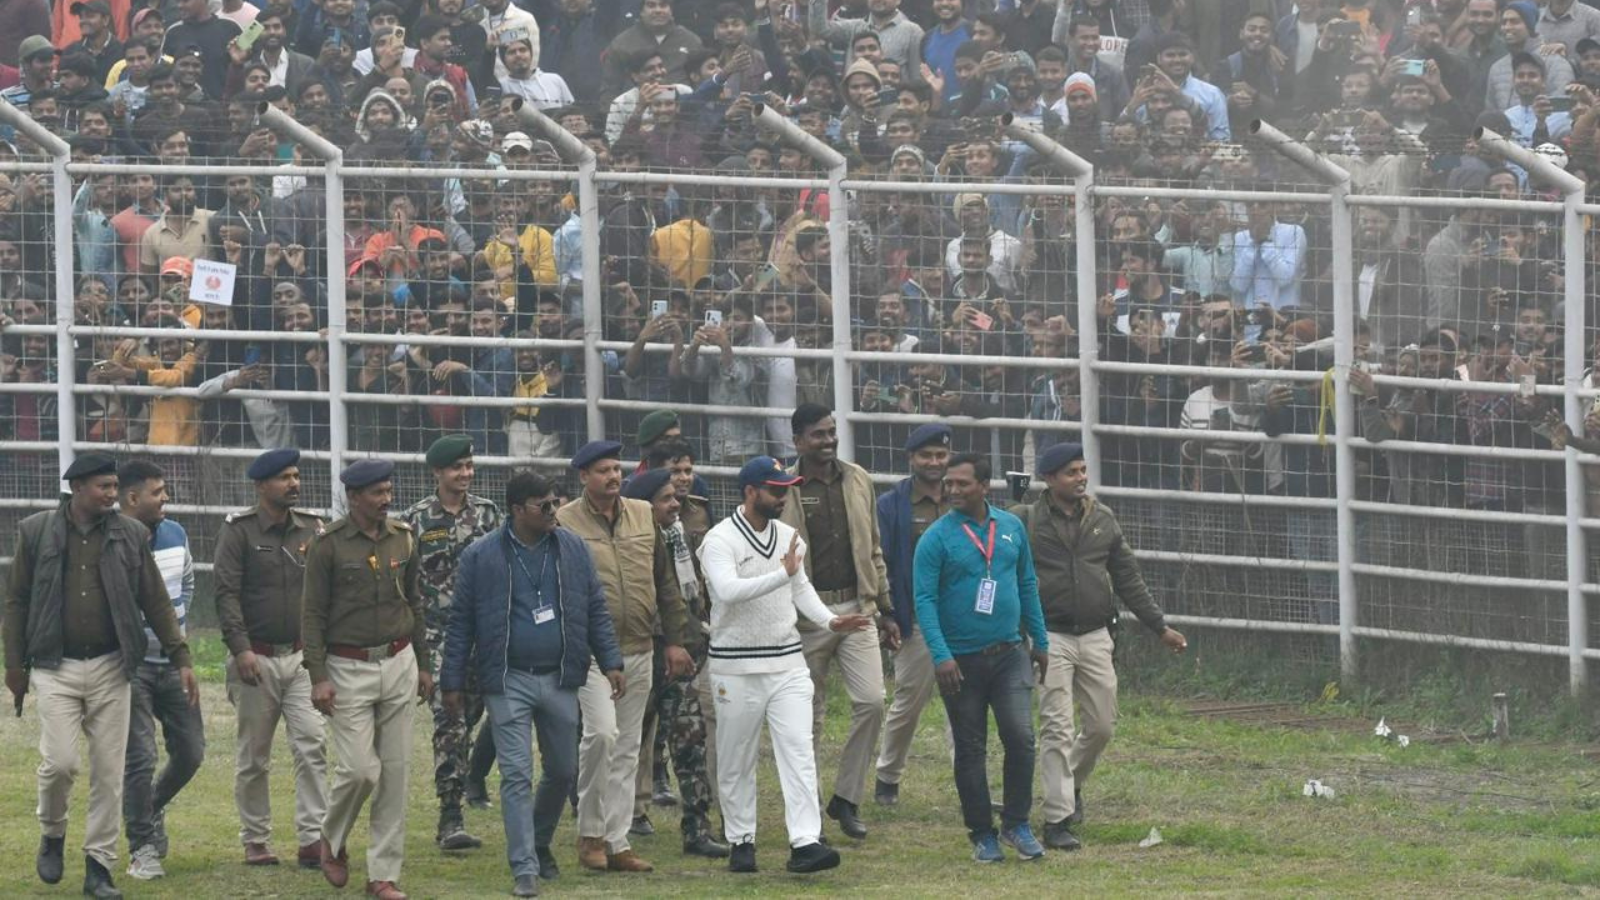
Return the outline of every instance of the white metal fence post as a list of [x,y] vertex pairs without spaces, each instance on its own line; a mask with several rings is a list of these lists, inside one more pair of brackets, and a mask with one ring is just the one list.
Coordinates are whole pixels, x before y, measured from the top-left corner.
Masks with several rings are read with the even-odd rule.
[[1098,437],[1094,430],[1099,423],[1100,398],[1098,373],[1094,366],[1098,358],[1097,284],[1094,235],[1093,184],[1093,165],[1027,123],[1017,122],[1009,112],[1000,117],[1007,135],[1026,144],[1054,167],[1074,180],[1074,234],[1076,270],[1079,389],[1080,397],[1080,439],[1088,474],[1090,492],[1101,487],[1101,470]]
[[324,163],[325,246],[328,255],[325,267],[328,312],[326,345],[329,426],[330,503],[334,510],[343,512],[344,506],[339,476],[344,466],[344,456],[349,446],[348,408],[346,402],[348,391],[348,354],[345,339],[347,320],[346,270],[343,264],[345,235],[343,198],[342,149],[271,105],[262,102],[259,112],[261,122],[276,131],[291,138]]
[[[1584,235],[1579,207],[1585,196],[1585,182],[1537,154],[1489,130],[1480,128],[1475,135],[1479,146],[1526,169],[1531,181],[1546,183],[1563,193],[1564,323],[1564,418],[1574,434],[1583,434],[1582,399],[1570,392],[1581,388],[1587,348],[1585,342],[1586,295]],[[1567,574],[1566,581],[1568,632],[1569,692],[1576,697],[1586,691],[1586,653],[1588,634],[1587,602],[1582,588],[1587,576],[1587,557],[1582,526],[1586,496],[1582,470],[1575,448],[1568,446],[1564,460]]]
[[1355,467],[1352,444],[1355,428],[1355,411],[1347,377],[1354,363],[1355,315],[1353,227],[1348,197],[1352,180],[1349,172],[1259,119],[1249,129],[1256,138],[1284,158],[1308,170],[1329,187],[1335,366],[1335,434],[1336,548],[1338,567],[1339,648],[1341,679],[1349,683],[1358,680],[1359,672],[1355,630],[1359,613],[1355,572],[1357,537],[1352,503],[1355,499]]
[[603,396],[605,372],[599,344],[603,339],[603,285],[601,281],[600,224],[596,178],[598,158],[589,146],[538,109],[516,97],[510,101],[518,119],[533,135],[550,141],[563,160],[577,165],[579,215],[581,228],[584,383],[587,434],[590,441],[605,439],[604,411],[599,404]]
[[75,340],[68,330],[75,317],[73,206],[72,182],[67,167],[70,157],[70,146],[9,102],[0,99],[0,122],[10,126],[51,155],[52,171],[52,238],[54,245],[55,306],[56,310],[56,375],[58,472],[64,472],[75,457],[76,422],[74,392],[75,382]]
[[754,117],[758,125],[779,135],[782,142],[801,150],[828,170],[830,261],[834,395],[834,418],[838,431],[838,455],[849,462],[855,459],[854,429],[850,416],[854,409],[853,377],[849,357],[853,343],[849,259],[849,213],[847,197],[842,183],[847,173],[847,161],[843,156],[768,106],[758,105]]

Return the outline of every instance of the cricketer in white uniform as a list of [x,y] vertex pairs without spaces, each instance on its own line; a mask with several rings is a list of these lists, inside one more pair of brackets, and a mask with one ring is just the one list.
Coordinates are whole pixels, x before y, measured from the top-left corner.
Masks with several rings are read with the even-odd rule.
[[736,872],[756,872],[755,844],[757,792],[756,771],[761,723],[767,723],[780,775],[791,854],[786,867],[790,872],[815,872],[838,866],[838,852],[820,843],[821,814],[812,737],[812,684],[797,626],[797,613],[838,633],[869,628],[872,618],[859,614],[835,616],[819,599],[802,565],[805,548],[794,528],[779,522],[789,489],[802,481],[769,456],[748,461],[739,472],[743,506],[708,532],[699,551],[710,600],[709,674],[717,713],[718,786],[727,842],[732,846],[729,869]]

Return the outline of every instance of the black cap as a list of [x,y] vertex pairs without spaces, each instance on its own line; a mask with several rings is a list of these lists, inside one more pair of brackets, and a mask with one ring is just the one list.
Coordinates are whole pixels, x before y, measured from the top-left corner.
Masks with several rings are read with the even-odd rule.
[[379,459],[360,459],[347,467],[340,473],[340,481],[349,489],[360,489],[390,479],[395,469],[395,464],[391,461]]
[[76,457],[62,475],[62,480],[69,481],[106,474],[114,474],[117,470],[116,460],[107,454],[91,452]]

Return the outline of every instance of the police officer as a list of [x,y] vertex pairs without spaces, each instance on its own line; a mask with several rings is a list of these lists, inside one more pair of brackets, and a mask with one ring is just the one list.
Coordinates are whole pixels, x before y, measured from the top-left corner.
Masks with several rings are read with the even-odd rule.
[[284,723],[293,759],[296,791],[297,864],[302,868],[318,868],[322,819],[326,815],[324,721],[311,704],[311,681],[302,664],[301,605],[307,554],[311,540],[323,532],[323,519],[294,507],[300,496],[299,450],[286,448],[263,451],[245,472],[256,485],[257,505],[227,516],[217,541],[213,572],[219,625],[230,656],[226,669],[228,696],[236,711],[236,769],[234,795],[240,818],[240,836],[247,865],[276,865],[279,860],[268,844],[271,828],[268,774],[274,737],[280,720]]
[[946,511],[942,483],[951,452],[952,431],[946,424],[928,423],[913,431],[905,445],[912,474],[877,499],[877,511],[885,563],[902,641],[894,656],[894,692],[883,728],[874,795],[880,806],[898,803],[898,788],[922,711],[935,690],[932,659],[915,619],[912,577],[915,548],[923,533]]
[[368,796],[372,796],[371,835],[367,856],[367,892],[381,900],[405,900],[396,885],[404,857],[407,771],[413,724],[410,697],[430,698],[433,688],[414,536],[407,525],[387,517],[392,499],[393,462],[363,458],[341,472],[349,513],[312,542],[306,561],[302,627],[304,643],[303,662],[311,677],[313,705],[330,718],[332,743],[337,757],[319,851],[323,875],[336,888],[348,883],[347,839]]
[[[1117,679],[1113,664],[1114,643],[1109,627],[1116,621],[1118,599],[1170,650],[1181,653],[1187,647],[1185,636],[1165,624],[1164,614],[1145,584],[1138,564],[1112,511],[1087,493],[1088,475],[1081,445],[1061,442],[1042,453],[1036,468],[1047,489],[1034,504],[1012,510],[1026,525],[1035,562],[1049,644],[1049,665],[1040,695],[1038,752],[1044,787],[1045,844],[1054,848],[1074,851],[1081,843],[1070,829],[1082,820],[1082,787],[1112,737],[1117,710]],[[1081,710],[1082,718],[1074,723],[1074,706]]]
[[[462,433],[440,436],[429,448],[425,456],[437,484],[434,493],[411,506],[401,517],[417,538],[421,589],[426,606],[425,621],[429,647],[441,647],[454,589],[457,559],[470,544],[499,526],[502,516],[494,502],[469,492],[475,476],[472,439]],[[463,693],[462,716],[447,715],[437,693],[431,701],[434,724],[433,749],[435,787],[440,809],[436,843],[441,849],[453,851],[481,847],[481,840],[464,830],[462,811],[464,784],[472,744],[470,731],[484,715],[482,695],[471,683]],[[441,663],[442,654],[434,653],[435,666]]]
[[81,732],[90,757],[90,795],[84,842],[85,864],[84,893],[102,900],[121,898],[108,869],[115,861],[131,703],[131,681],[147,651],[146,622],[150,623],[192,706],[200,699],[190,656],[151,547],[147,527],[116,512],[118,482],[116,461],[105,454],[89,453],[77,458],[62,474],[72,494],[56,508],[26,517],[18,526],[18,543],[8,580],[3,629],[7,685],[19,714],[27,691],[35,691],[41,727],[37,810],[43,834],[36,862],[37,875],[48,885],[61,881],[70,790],[79,764],[77,741]]
[[880,641],[891,649],[898,649],[900,634],[888,588],[871,479],[863,468],[837,458],[838,437],[834,417],[828,408],[810,403],[799,406],[790,418],[798,457],[797,473],[805,480],[796,492],[799,499],[784,506],[783,522],[796,530],[811,549],[804,561],[817,594],[836,615],[879,614],[878,627],[840,634],[804,621],[799,626],[813,683],[815,757],[820,758],[820,744],[826,700],[826,678],[831,663],[836,659],[851,703],[851,720],[831,798],[825,811],[849,838],[864,839],[868,830],[859,817],[859,804],[873,763],[884,715],[884,685]]

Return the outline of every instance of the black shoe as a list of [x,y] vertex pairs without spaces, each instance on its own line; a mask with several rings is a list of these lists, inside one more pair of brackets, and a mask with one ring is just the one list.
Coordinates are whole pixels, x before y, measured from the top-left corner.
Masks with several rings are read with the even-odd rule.
[[91,857],[85,857],[85,877],[83,887],[83,894],[102,900],[122,900],[123,896],[122,892],[115,887],[109,872],[105,867]]
[[475,849],[482,846],[482,841],[465,830],[459,808],[442,812],[440,817],[436,839],[437,844],[442,851],[457,851]]
[[536,856],[539,868],[539,876],[542,880],[549,881],[556,880],[559,876],[559,868],[553,855],[548,846],[536,847]]
[[874,801],[881,806],[895,806],[898,802],[898,784],[890,784],[878,778],[875,785]]
[[42,836],[36,860],[36,870],[39,877],[46,884],[58,884],[63,877],[64,867],[64,837],[54,837]]
[[492,803],[487,792],[485,781],[474,779],[468,779],[464,786],[463,799],[470,808],[484,810],[492,808]]
[[628,830],[628,834],[636,836],[650,836],[655,834],[655,830],[647,815],[640,815],[634,817]]
[[1081,841],[1072,833],[1070,819],[1054,823],[1046,823],[1043,834],[1043,843],[1049,848],[1066,851],[1072,851],[1082,849]]
[[814,843],[792,849],[786,868],[791,873],[812,873],[835,868],[840,864],[840,857],[837,851],[819,843]]
[[669,782],[663,779],[654,780],[651,803],[656,806],[667,807],[676,807],[679,803],[679,799],[673,791]]
[[1075,789],[1074,794],[1074,810],[1066,820],[1067,824],[1075,827],[1083,824],[1085,820],[1084,809],[1084,803],[1081,791]]
[[715,840],[707,834],[702,833],[691,840],[686,840],[683,845],[683,854],[688,855],[699,856],[707,858],[718,859],[729,857],[730,851],[728,845]]
[[856,805],[836,795],[830,801],[826,810],[828,816],[838,821],[841,831],[847,836],[857,840],[864,839],[867,834],[867,827],[859,818]]
[[728,867],[731,872],[742,873],[753,873],[758,871],[756,860],[756,849],[753,842],[742,842],[732,846],[730,854]]
[[514,885],[511,893],[512,897],[524,898],[535,897],[539,895],[538,879],[531,875],[517,876],[514,880]]

